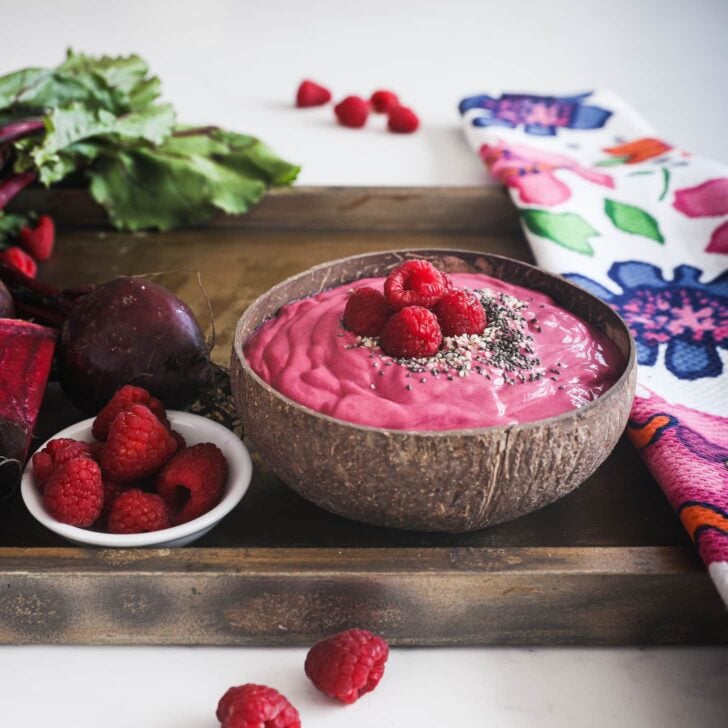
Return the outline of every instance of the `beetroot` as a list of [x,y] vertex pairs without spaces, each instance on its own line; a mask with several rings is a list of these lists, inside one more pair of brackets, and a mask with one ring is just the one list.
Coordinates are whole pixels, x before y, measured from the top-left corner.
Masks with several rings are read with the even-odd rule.
[[0,495],[6,494],[15,484],[25,461],[49,376],[57,332],[39,325],[14,319],[0,319],[0,421]]
[[0,281],[0,319],[7,318],[13,318],[15,314],[15,309],[12,297],[10,293],[2,281]]
[[168,407],[182,407],[197,396],[201,389],[212,382],[212,367],[204,337],[192,312],[185,303],[165,288],[146,279],[126,277],[115,279],[101,285],[75,302],[63,326],[58,353],[59,380],[66,395],[82,410],[93,414],[106,404],[122,385],[131,384],[145,388]]

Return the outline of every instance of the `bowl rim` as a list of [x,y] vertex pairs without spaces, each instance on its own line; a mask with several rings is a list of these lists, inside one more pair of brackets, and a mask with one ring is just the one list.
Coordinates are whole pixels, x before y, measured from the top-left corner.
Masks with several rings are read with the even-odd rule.
[[[46,511],[39,491],[35,484],[32,469],[32,458],[28,460],[21,478],[21,495],[26,507],[34,518],[45,527],[66,539],[87,545],[116,548],[162,545],[194,534],[217,524],[238,504],[247,491],[252,477],[253,467],[250,453],[240,438],[222,425],[202,416],[175,410],[166,410],[170,424],[203,425],[201,432],[217,445],[224,439],[227,459],[232,460],[241,471],[241,475],[227,484],[228,490],[218,504],[207,512],[188,522],[160,530],[138,534],[114,534],[82,528],[59,522]],[[61,430],[39,446],[36,452],[44,448],[50,440],[62,437],[76,437],[90,435],[94,417],[80,421]]]
[[[305,414],[321,418],[356,431],[372,432],[392,436],[418,436],[430,438],[439,438],[497,432],[525,431],[555,424],[575,417],[584,418],[591,411],[618,396],[632,375],[636,365],[636,347],[631,331],[619,313],[588,291],[558,274],[514,258],[481,251],[456,248],[405,248],[376,251],[327,261],[308,268],[277,283],[252,301],[237,321],[233,341],[233,351],[242,369],[260,386],[289,405]],[[438,254],[456,257],[461,254],[481,256],[511,262],[553,277],[574,288],[601,307],[606,308],[616,319],[623,328],[629,344],[629,352],[622,373],[611,388],[585,406],[543,419],[509,425],[495,425],[483,427],[440,430],[412,430],[385,428],[359,424],[340,419],[314,410],[291,399],[267,383],[253,370],[245,356],[239,331],[250,308],[262,298],[282,288],[298,278],[343,262],[369,258],[386,254],[403,255]]]

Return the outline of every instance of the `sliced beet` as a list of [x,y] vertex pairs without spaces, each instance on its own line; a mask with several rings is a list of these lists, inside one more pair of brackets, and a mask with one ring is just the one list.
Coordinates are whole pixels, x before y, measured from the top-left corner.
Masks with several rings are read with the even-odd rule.
[[10,293],[2,281],[0,281],[0,319],[11,318],[15,317],[15,309],[12,297]]
[[182,407],[197,396],[212,381],[212,369],[205,339],[192,312],[184,302],[165,288],[146,279],[126,277],[116,279],[100,285],[75,303],[63,327],[58,352],[59,379],[64,392],[79,408],[90,413],[98,412],[122,385],[131,384],[143,387],[169,407]]
[[6,495],[16,484],[26,458],[49,376],[56,340],[56,332],[43,326],[15,319],[0,319],[0,497]]

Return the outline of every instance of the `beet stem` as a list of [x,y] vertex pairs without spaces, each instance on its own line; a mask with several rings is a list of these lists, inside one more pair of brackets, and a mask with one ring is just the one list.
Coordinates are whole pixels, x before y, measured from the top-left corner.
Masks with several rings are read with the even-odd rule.
[[27,186],[36,180],[37,176],[35,172],[25,172],[12,175],[1,181],[0,182],[0,211],[4,208],[10,200],[14,197]]
[[16,141],[21,138],[35,134],[45,129],[45,123],[40,119],[25,119],[25,120],[13,122],[0,126],[0,144],[4,144]]

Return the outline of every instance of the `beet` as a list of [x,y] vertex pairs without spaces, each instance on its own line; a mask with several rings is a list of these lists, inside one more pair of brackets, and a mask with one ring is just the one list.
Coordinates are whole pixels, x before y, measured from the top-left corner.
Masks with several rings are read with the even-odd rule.
[[115,279],[100,285],[75,303],[63,326],[58,351],[58,370],[60,383],[65,393],[77,407],[89,413],[98,412],[122,385],[131,384],[143,387],[169,407],[183,407],[212,381],[212,368],[206,343],[195,317],[187,305],[164,287],[144,279],[127,277]]
[[0,498],[9,493],[17,482],[26,458],[49,376],[57,335],[55,331],[36,324],[14,319],[0,319]]
[[15,315],[15,309],[12,297],[10,293],[2,281],[0,281],[0,319],[5,318],[13,318]]

